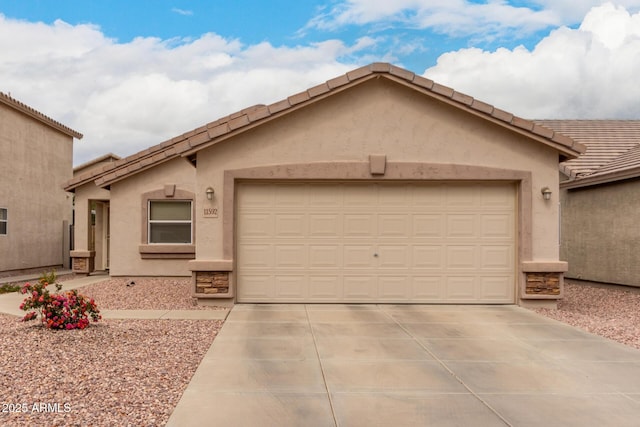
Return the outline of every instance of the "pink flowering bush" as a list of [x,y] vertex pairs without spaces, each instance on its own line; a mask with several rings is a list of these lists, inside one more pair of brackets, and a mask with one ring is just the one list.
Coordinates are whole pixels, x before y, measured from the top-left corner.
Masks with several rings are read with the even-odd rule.
[[[102,318],[94,300],[88,299],[74,290],[67,291],[63,293],[51,293],[46,288],[49,284],[49,280],[55,281],[55,274],[50,275],[43,275],[37,283],[33,285],[27,283],[22,288],[20,293],[28,295],[21,304],[20,309],[25,311],[34,310],[29,312],[23,317],[22,321],[29,321],[37,319],[39,314],[42,324],[49,329],[62,329],[66,330],[77,329],[85,329],[89,324],[89,316],[95,323]],[[55,283],[56,291],[60,291],[62,285]]]

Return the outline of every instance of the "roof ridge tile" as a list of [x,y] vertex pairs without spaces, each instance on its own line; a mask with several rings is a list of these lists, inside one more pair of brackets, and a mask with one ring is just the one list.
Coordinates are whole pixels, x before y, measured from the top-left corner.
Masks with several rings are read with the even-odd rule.
[[44,124],[77,139],[82,139],[83,135],[58,121],[46,115],[24,103],[16,99],[11,96],[0,91],[0,102],[13,108],[38,120]]

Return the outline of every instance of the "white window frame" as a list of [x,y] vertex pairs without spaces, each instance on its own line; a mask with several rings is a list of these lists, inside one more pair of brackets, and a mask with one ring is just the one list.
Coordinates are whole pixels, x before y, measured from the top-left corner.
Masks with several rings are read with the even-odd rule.
[[[193,245],[193,200],[177,200],[155,199],[149,199],[147,207],[147,244],[152,245]],[[190,224],[190,241],[185,243],[152,242],[151,241],[151,223],[176,224]],[[151,220],[151,205],[153,202],[176,203],[189,203],[190,220]]]
[[6,219],[1,219],[0,217],[0,223],[4,223],[5,225],[5,231],[4,233],[0,231],[0,236],[4,236],[8,235],[8,208],[0,207],[0,210],[4,210]]

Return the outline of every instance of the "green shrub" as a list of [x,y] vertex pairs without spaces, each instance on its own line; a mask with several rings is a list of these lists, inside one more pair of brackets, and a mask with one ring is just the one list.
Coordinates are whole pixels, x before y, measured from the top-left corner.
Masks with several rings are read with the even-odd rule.
[[5,283],[5,284],[0,285],[0,294],[10,293],[14,292],[18,292],[21,288],[21,286],[16,284],[9,283]]

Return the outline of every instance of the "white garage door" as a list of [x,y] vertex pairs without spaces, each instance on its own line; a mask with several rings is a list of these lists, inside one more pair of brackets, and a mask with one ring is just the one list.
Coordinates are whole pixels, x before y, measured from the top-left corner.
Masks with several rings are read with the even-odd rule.
[[499,183],[244,183],[239,185],[237,196],[237,285],[239,302],[252,302],[469,303],[513,303],[515,292],[516,204],[515,185]]

